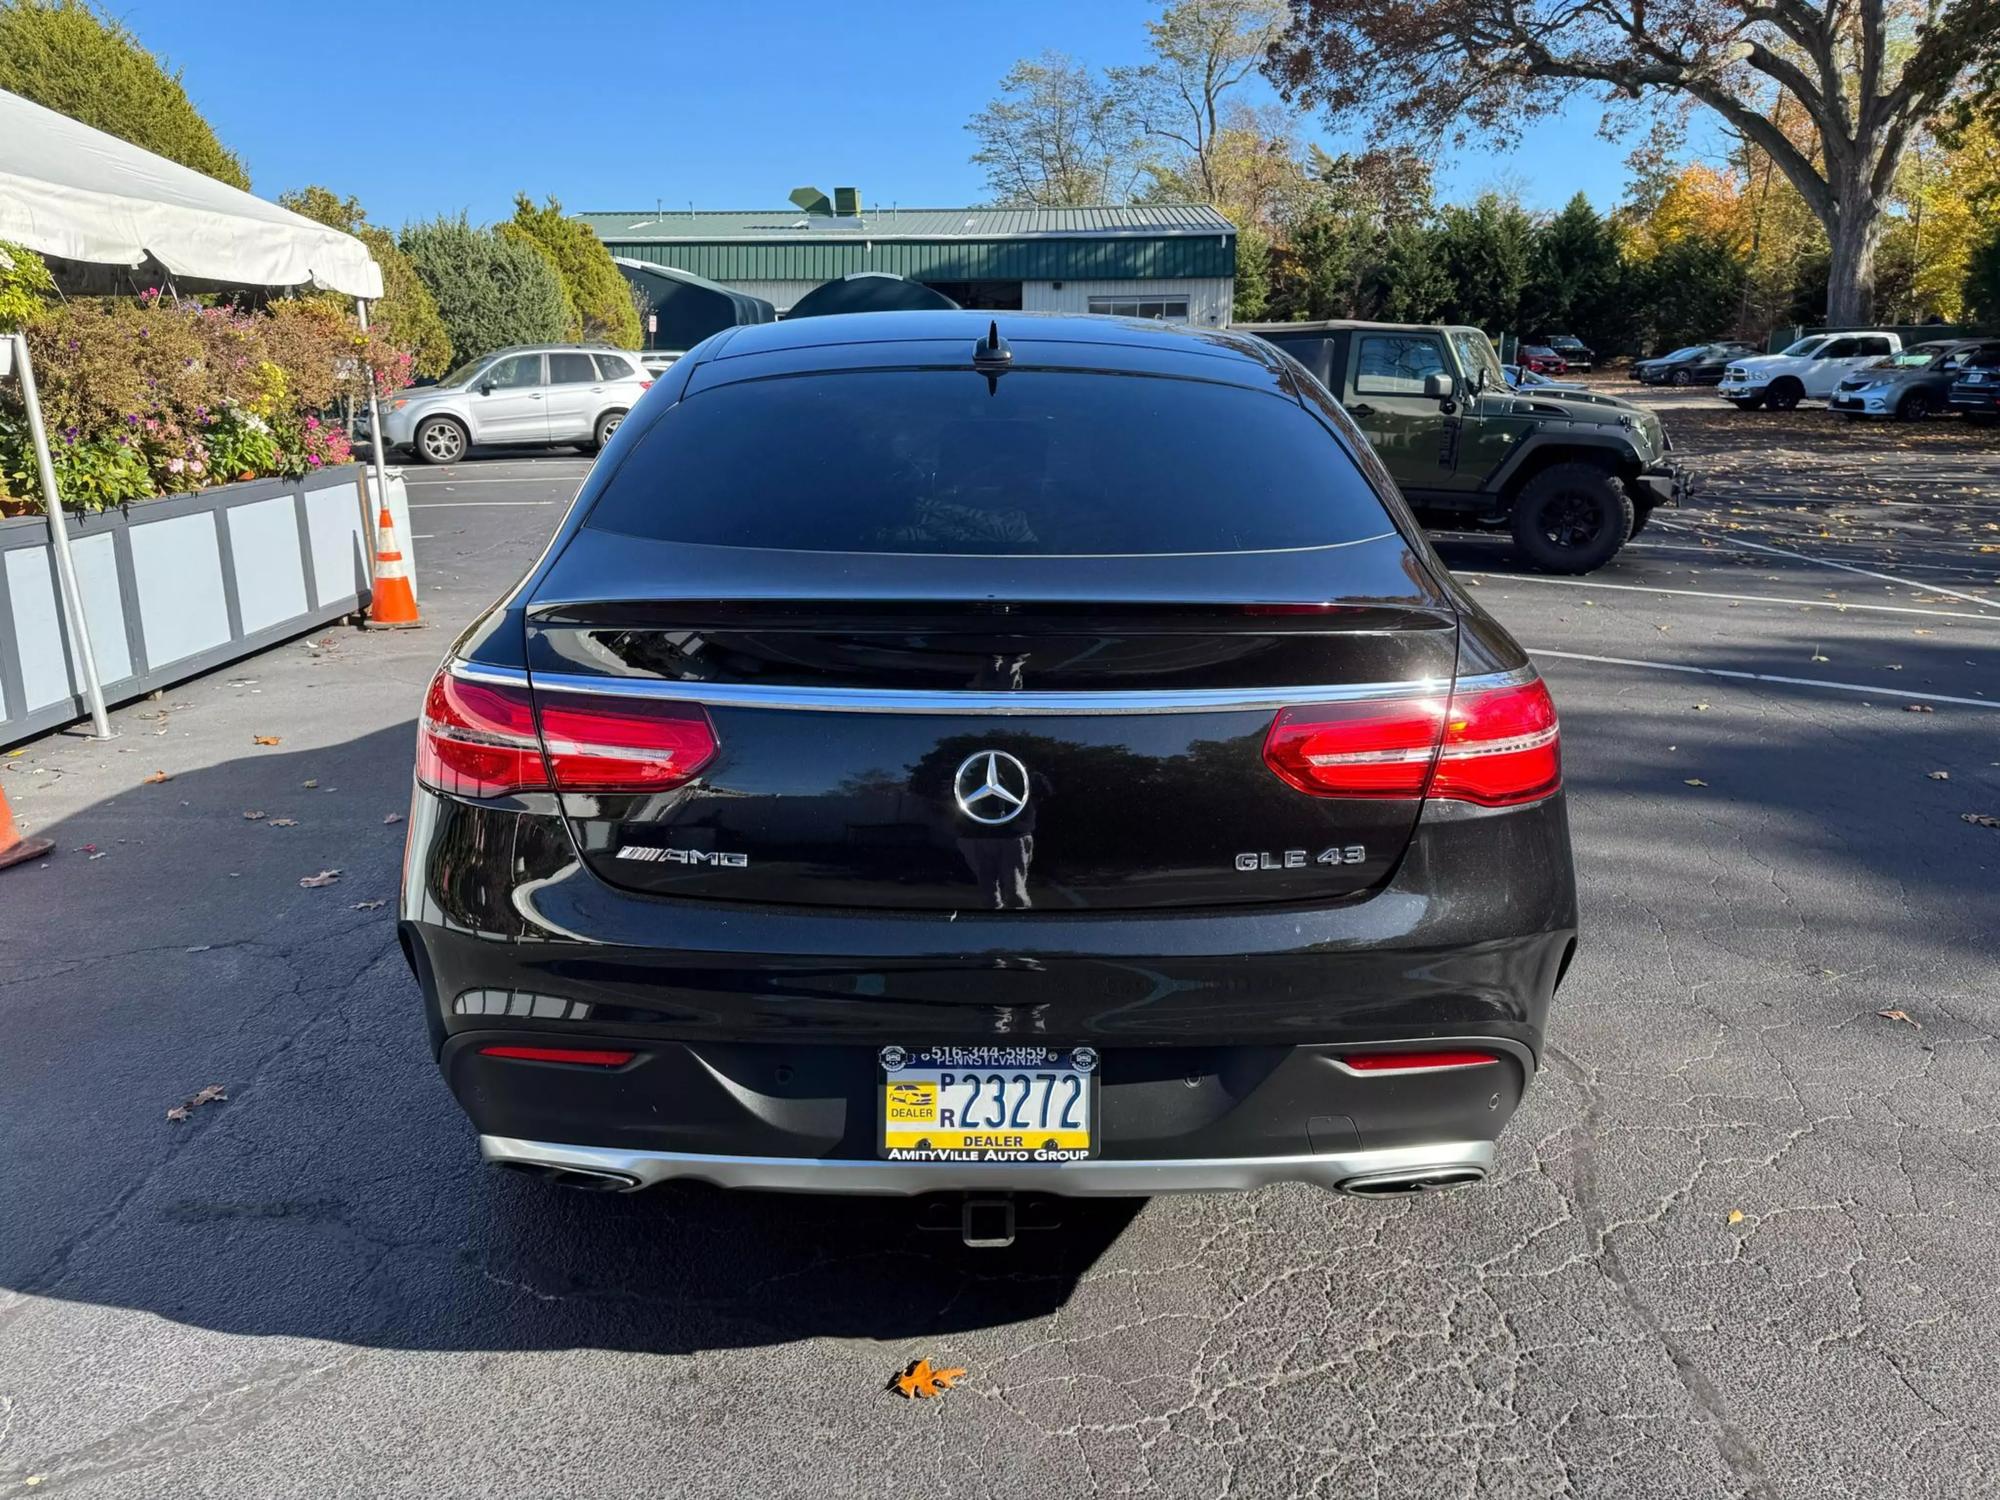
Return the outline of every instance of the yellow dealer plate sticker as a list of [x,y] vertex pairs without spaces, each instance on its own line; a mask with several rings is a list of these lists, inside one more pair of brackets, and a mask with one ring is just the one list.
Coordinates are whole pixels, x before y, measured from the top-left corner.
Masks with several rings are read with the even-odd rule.
[[1082,1159],[1094,1153],[1098,1057],[1092,1047],[942,1046],[921,1049],[883,1048],[881,1055],[881,1155],[890,1160],[973,1162],[1055,1162]]

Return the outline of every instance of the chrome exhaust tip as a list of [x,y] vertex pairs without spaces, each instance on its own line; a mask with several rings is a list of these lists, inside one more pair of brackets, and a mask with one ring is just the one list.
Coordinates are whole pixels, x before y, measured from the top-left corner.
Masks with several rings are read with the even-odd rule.
[[1378,1173],[1346,1179],[1337,1185],[1337,1191],[1352,1196],[1371,1198],[1406,1196],[1468,1186],[1482,1182],[1487,1174],[1482,1167],[1471,1164],[1448,1164],[1425,1169]]
[[638,1179],[626,1174],[586,1169],[549,1163],[520,1160],[500,1160],[493,1164],[505,1169],[522,1173],[561,1186],[584,1191],[609,1192],[628,1192],[637,1190],[643,1185]]

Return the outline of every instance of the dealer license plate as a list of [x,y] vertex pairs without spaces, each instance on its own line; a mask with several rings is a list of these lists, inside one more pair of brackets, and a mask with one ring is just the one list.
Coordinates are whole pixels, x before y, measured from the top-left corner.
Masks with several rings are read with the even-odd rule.
[[1098,1054],[1091,1047],[1049,1048],[1032,1045],[952,1046],[907,1049],[887,1046],[881,1052],[881,1155],[896,1161],[1044,1162],[1083,1159],[1094,1152]]

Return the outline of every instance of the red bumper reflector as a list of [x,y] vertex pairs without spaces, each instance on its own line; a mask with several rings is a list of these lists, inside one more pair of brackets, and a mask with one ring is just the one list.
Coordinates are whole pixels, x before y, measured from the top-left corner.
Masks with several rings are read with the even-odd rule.
[[482,1055],[509,1059],[564,1063],[603,1067],[618,1067],[630,1062],[636,1055],[634,1051],[506,1045],[496,1045],[480,1048]]
[[1399,1053],[1380,1052],[1353,1054],[1338,1059],[1341,1066],[1353,1072],[1391,1074],[1457,1070],[1495,1064],[1499,1059],[1491,1054],[1468,1051],[1436,1051]]

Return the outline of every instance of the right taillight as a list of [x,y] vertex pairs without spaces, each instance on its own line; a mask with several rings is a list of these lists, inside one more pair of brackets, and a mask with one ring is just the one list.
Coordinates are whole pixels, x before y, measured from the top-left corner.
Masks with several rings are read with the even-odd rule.
[[1561,785],[1559,725],[1555,707],[1544,683],[1537,679],[1522,683],[1453,692],[1445,723],[1443,741],[1427,794],[1430,799],[1460,800],[1487,806],[1507,806],[1538,800],[1554,793]]
[[1363,700],[1288,708],[1280,712],[1267,736],[1263,758],[1276,775],[1302,792],[1326,798],[1417,798],[1460,800],[1487,806],[1515,805],[1547,797],[1560,787],[1559,731],[1555,709],[1543,682],[1535,681],[1456,690],[1451,694]]

